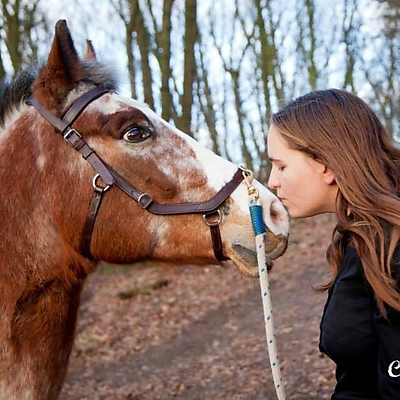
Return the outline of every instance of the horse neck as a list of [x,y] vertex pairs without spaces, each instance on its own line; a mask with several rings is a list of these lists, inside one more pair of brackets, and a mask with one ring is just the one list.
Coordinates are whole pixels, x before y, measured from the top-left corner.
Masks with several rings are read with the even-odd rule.
[[62,227],[57,224],[54,209],[62,200],[54,189],[54,181],[60,178],[53,172],[54,162],[58,155],[57,150],[59,143],[54,135],[45,132],[42,125],[34,121],[27,110],[23,108],[19,111],[21,118],[14,116],[13,121],[0,131],[0,186],[2,190],[2,200],[0,204],[0,232],[1,236],[0,247],[1,266],[0,273],[0,287],[9,300],[2,304],[9,304],[12,309],[13,304],[28,293],[45,286],[50,282],[64,282],[67,287],[75,286],[80,287],[91,268],[91,264],[77,254],[63,236]]
[[6,388],[10,398],[25,398],[27,393],[32,393],[31,398],[55,398],[64,379],[69,355],[71,350],[81,289],[88,272],[93,266],[73,250],[61,233],[62,229],[57,223],[52,204],[58,204],[61,200],[58,193],[52,193],[54,180],[60,178],[52,175],[48,149],[58,144],[49,143],[45,136],[38,136],[34,123],[28,118],[22,118],[13,123],[11,129],[0,132],[0,186],[2,190],[2,200],[0,204],[0,260],[0,291],[1,295],[0,310],[0,389]]

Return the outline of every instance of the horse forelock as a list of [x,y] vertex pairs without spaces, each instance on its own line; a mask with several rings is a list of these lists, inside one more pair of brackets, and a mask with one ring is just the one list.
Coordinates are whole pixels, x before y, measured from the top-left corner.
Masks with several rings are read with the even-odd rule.
[[103,63],[98,62],[96,59],[84,59],[83,62],[83,81],[92,83],[97,86],[103,87],[112,91],[117,92],[119,87],[117,73],[110,65]]

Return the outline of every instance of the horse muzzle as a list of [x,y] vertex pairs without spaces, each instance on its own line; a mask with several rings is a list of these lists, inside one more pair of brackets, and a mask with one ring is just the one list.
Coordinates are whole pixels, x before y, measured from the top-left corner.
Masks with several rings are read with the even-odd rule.
[[[259,277],[257,258],[256,249],[253,247],[250,248],[240,243],[237,242],[232,244],[231,248],[228,254],[229,257],[243,274],[250,277]],[[266,237],[266,253],[267,269],[271,270],[273,266],[273,261],[281,256],[286,251],[288,243],[288,237],[281,235],[272,235],[271,239],[267,236],[272,234],[269,231]]]

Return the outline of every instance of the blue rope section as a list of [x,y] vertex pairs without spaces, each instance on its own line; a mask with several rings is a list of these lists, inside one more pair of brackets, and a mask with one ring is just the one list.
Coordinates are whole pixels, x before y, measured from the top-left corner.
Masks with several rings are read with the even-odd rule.
[[261,234],[265,233],[265,229],[263,217],[262,212],[262,206],[260,205],[252,205],[249,207],[253,228],[256,236],[260,234]]

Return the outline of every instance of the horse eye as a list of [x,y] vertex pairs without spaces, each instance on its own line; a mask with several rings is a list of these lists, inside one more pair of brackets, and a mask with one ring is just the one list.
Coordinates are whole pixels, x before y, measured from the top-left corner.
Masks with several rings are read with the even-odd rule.
[[123,135],[123,139],[129,143],[137,143],[145,140],[151,136],[150,132],[138,127],[135,127],[130,129]]

